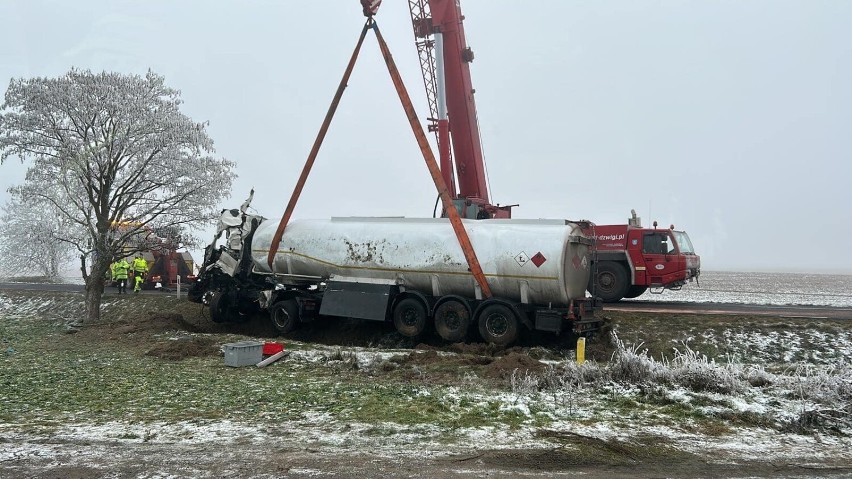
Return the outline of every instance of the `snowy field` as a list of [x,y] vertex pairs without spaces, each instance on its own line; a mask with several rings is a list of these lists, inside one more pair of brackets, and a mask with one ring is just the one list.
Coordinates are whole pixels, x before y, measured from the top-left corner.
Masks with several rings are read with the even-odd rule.
[[661,294],[654,294],[647,292],[636,299],[643,301],[707,302],[776,305],[807,305],[837,307],[852,307],[852,275],[786,273],[714,272],[715,271],[702,272],[697,282],[688,283],[679,291],[666,291]]

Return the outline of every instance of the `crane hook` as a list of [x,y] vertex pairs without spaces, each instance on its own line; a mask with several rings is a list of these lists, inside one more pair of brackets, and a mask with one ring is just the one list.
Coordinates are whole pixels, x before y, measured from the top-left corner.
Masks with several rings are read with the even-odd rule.
[[372,17],[376,14],[379,7],[382,1],[383,0],[359,0],[363,8],[363,14],[367,17]]

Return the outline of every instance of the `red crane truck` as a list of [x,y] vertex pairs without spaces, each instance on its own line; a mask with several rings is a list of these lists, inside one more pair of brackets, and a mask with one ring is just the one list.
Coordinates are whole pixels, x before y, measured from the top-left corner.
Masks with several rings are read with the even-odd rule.
[[[428,128],[436,134],[442,175],[453,196],[456,207],[462,217],[479,219],[511,217],[511,208],[516,205],[503,206],[491,204],[488,191],[469,64],[475,56],[466,43],[462,15],[458,0],[408,0],[430,113]],[[585,233],[596,239],[588,291],[608,302],[637,297],[649,289],[656,293],[668,289],[680,289],[686,282],[697,278],[700,271],[700,258],[695,253],[688,235],[682,231],[653,229],[642,228],[635,214],[626,224],[593,226]],[[665,245],[666,251],[660,251],[661,245]]]
[[607,302],[614,302],[626,298],[636,298],[648,290],[658,293],[666,289],[677,290],[687,283],[697,279],[700,273],[700,257],[696,254],[687,232],[675,230],[673,225],[668,229],[657,229],[656,220],[651,228],[643,228],[640,219],[633,210],[627,224],[605,225],[590,225],[583,231],[594,240],[592,271],[588,288],[589,292]]

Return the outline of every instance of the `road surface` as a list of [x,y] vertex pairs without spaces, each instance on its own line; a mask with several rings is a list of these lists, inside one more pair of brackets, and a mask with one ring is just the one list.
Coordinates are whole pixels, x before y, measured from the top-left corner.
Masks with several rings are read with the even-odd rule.
[[[57,292],[84,292],[84,286],[81,284],[55,283],[34,283],[12,282],[0,282],[0,290],[34,291]],[[161,290],[143,290],[141,294],[175,294],[175,289],[163,289]],[[116,287],[105,287],[105,295],[112,295],[117,294]],[[181,294],[185,295],[189,285],[185,284],[181,286]],[[132,287],[128,287],[128,292],[132,295]]]
[[702,314],[726,314],[763,315],[788,318],[835,319],[852,320],[852,308],[803,305],[768,305],[733,303],[662,302],[637,301],[622,301],[618,303],[606,303],[603,309],[608,310],[631,312],[687,313]]

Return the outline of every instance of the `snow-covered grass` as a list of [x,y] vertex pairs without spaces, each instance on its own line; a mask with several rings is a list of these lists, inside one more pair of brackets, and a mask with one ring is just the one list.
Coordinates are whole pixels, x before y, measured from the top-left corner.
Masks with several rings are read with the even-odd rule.
[[619,397],[619,401],[630,400],[629,407],[678,406],[693,419],[710,423],[720,419],[727,423],[771,428],[781,432],[792,431],[805,433],[820,432],[846,437],[852,436],[852,367],[849,363],[834,365],[802,365],[775,373],[767,372],[762,366],[731,362],[719,363],[684,346],[675,350],[673,360],[659,360],[652,358],[639,345],[629,346],[614,338],[618,346],[610,361],[603,363],[588,362],[581,366],[571,363],[548,369],[546,374],[539,376],[527,375],[512,382],[513,392],[530,398],[538,394],[548,397],[570,396],[570,404],[576,404],[580,392],[598,396],[609,394]]
[[[571,357],[551,358],[539,373],[516,369],[504,381],[485,376],[483,367],[456,362],[465,355],[441,351],[433,364],[410,360],[427,351],[332,346],[288,341],[289,357],[266,368],[227,368],[217,356],[170,361],[144,356],[117,340],[96,344],[65,333],[62,321],[78,307],[64,295],[42,297],[31,294],[0,294],[0,441],[4,441],[0,462],[13,457],[59,454],[44,438],[68,441],[169,444],[260,444],[273,437],[282,437],[325,452],[366,450],[387,457],[415,452],[430,455],[481,449],[554,447],[568,434],[622,443],[653,441],[693,453],[761,459],[804,457],[817,461],[823,457],[852,459],[852,373],[849,346],[837,337],[849,337],[849,328],[747,329],[728,323],[683,337],[660,339],[670,354],[651,354],[642,342],[628,342],[618,338],[644,328],[640,318],[616,320],[612,356],[577,365]],[[125,311],[140,304],[110,297],[104,304],[107,311]],[[749,354],[731,355],[730,343],[749,344]],[[819,343],[818,354],[800,354],[800,346]],[[729,351],[719,357],[703,352],[707,347]],[[210,337],[209,333],[178,333],[195,337]],[[226,336],[220,342],[231,342],[240,337]],[[814,451],[814,437],[821,443]]]

